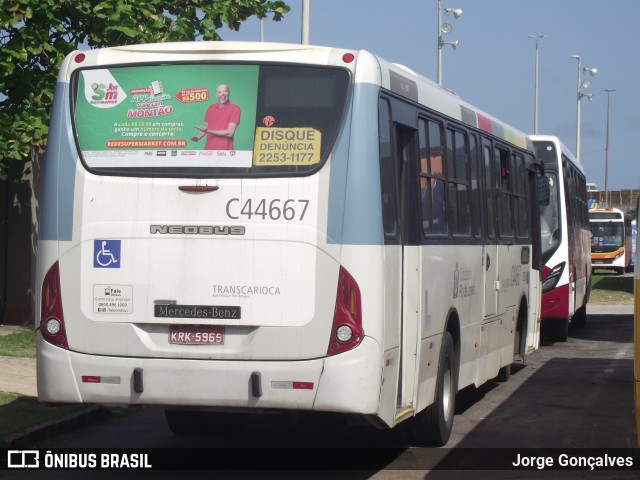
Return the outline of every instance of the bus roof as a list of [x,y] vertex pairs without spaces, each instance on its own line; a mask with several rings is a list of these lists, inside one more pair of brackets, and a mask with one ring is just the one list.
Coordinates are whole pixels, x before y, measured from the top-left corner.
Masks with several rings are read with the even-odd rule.
[[529,136],[461,99],[458,95],[406,67],[389,62],[365,50],[353,50],[311,45],[261,42],[192,41],[117,46],[85,51],[74,51],[68,55],[60,69],[58,82],[68,83],[74,68],[108,65],[138,64],[158,62],[221,61],[247,62],[260,61],[341,66],[352,71],[355,83],[374,83],[411,101],[418,103],[524,149],[533,151],[533,146]]

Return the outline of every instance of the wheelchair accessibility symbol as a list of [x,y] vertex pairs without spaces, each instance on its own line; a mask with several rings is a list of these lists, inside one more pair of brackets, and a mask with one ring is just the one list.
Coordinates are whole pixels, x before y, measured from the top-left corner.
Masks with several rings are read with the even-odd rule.
[[94,240],[94,259],[93,264],[94,268],[120,268],[120,264],[121,240]]

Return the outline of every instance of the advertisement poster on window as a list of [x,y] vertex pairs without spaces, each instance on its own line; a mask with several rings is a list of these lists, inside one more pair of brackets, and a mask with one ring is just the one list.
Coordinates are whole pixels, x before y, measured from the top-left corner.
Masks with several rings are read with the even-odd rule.
[[75,127],[84,160],[90,168],[165,167],[251,167],[254,145],[259,67],[248,65],[158,65],[81,70],[79,74],[75,106]]

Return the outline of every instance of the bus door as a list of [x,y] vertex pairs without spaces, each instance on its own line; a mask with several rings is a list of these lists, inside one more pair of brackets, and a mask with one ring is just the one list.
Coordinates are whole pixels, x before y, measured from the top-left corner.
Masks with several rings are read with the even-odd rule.
[[395,131],[397,158],[400,169],[400,206],[402,253],[402,278],[400,294],[402,299],[401,332],[401,358],[398,388],[397,406],[400,412],[408,408],[415,408],[414,399],[417,377],[417,365],[420,334],[418,310],[418,300],[420,269],[420,248],[414,238],[416,232],[412,231],[411,225],[416,225],[410,220],[417,218],[415,195],[417,172],[416,163],[418,159],[416,144],[416,130],[396,124]]
[[[406,126],[410,118],[416,118],[415,111],[411,116],[407,104],[393,99],[393,123],[389,101],[383,98],[379,105],[380,163],[382,210],[385,248],[384,259],[384,323],[384,376],[381,388],[379,414],[386,422],[392,425],[401,419],[403,412],[412,412],[418,332],[416,307],[418,274],[416,270],[418,247],[407,247],[407,220],[410,210],[415,208],[407,199],[407,180],[410,160],[415,154],[415,130]],[[412,312],[411,321],[405,319],[407,312]],[[404,112],[406,119],[400,117]]]
[[493,168],[493,152],[491,143],[488,139],[482,138],[482,151],[484,180],[486,196],[485,237],[483,257],[483,263],[485,272],[484,291],[484,317],[495,315],[497,311],[498,299],[498,254],[496,224],[496,197],[495,184],[492,176]]

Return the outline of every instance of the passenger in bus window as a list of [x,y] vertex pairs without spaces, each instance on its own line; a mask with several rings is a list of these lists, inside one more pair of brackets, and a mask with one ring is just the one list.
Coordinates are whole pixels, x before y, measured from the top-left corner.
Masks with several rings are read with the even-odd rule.
[[195,126],[201,132],[191,138],[191,140],[196,142],[206,135],[206,139],[205,150],[234,150],[233,140],[236,129],[240,122],[240,107],[229,100],[230,96],[229,87],[225,84],[220,84],[216,90],[216,95],[218,102],[209,106],[204,117],[207,126]]
[[421,155],[421,170],[423,174],[428,174],[427,178],[421,177],[421,192],[423,219],[423,225],[425,233],[444,233],[446,229],[444,197],[444,180],[432,176],[434,175],[442,175],[443,171],[442,166],[442,158],[439,148],[437,151],[432,149],[428,158],[426,155]]

